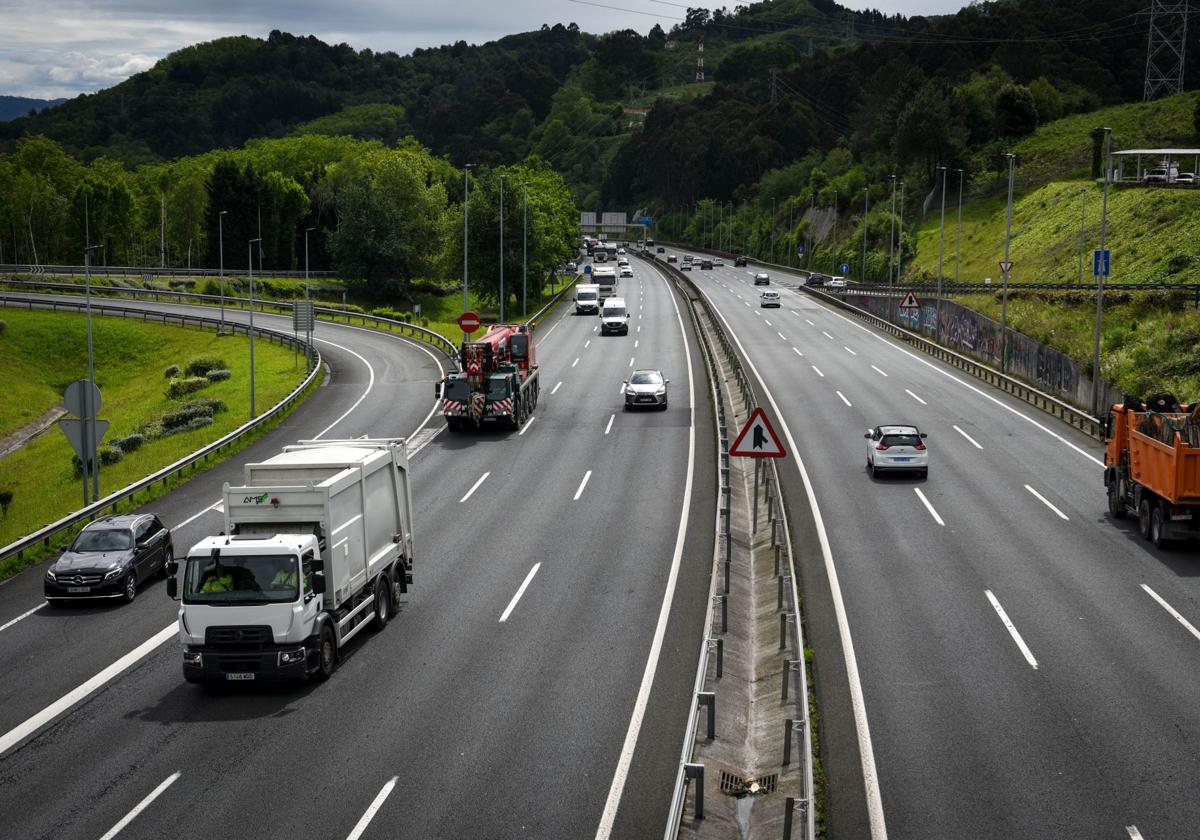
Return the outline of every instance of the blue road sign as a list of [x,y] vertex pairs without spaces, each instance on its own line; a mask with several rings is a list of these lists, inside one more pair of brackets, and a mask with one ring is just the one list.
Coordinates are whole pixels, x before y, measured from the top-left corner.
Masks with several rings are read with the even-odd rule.
[[1093,275],[1096,277],[1104,276],[1105,277],[1110,276],[1111,262],[1111,250],[1094,250],[1093,269]]
[[635,218],[635,223],[637,224],[650,226],[654,226],[654,218],[644,215]]
[[805,253],[805,249],[803,245],[799,245],[797,248],[797,254],[801,256]]
[[593,268],[591,264],[585,264],[583,270],[584,274],[591,274]]
[[843,262],[840,266],[840,271],[843,273],[847,273],[849,270],[849,265]]

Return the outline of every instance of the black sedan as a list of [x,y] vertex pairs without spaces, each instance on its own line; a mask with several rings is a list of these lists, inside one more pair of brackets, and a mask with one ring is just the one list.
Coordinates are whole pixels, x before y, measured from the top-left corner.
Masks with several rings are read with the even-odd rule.
[[136,597],[138,584],[156,575],[165,577],[173,556],[173,546],[170,532],[153,514],[130,514],[103,518],[90,523],[77,535],[70,546],[47,570],[44,580],[44,595],[50,603],[75,599],[121,599],[129,603]]

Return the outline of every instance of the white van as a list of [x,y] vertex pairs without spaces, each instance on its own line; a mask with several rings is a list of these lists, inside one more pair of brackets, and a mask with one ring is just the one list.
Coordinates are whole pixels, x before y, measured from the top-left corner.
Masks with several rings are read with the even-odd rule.
[[578,284],[574,296],[575,314],[596,314],[599,310],[599,286],[595,284]]
[[601,335],[614,334],[628,335],[628,320],[629,316],[625,301],[622,297],[608,297],[604,302],[600,312],[601,322]]

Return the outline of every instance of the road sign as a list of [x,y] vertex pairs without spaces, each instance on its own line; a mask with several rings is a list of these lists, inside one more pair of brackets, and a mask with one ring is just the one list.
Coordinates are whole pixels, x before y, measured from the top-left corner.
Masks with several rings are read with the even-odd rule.
[[845,263],[840,265],[840,270],[843,274],[848,273],[849,269],[849,265]]
[[100,440],[104,438],[110,421],[102,420],[59,419],[58,424],[66,435],[74,450],[81,460],[85,460],[84,449],[84,430],[85,424],[89,425],[94,422],[96,438],[95,444],[98,445]]
[[802,245],[798,245],[797,248],[797,255],[802,256],[804,255],[805,251],[805,247]]
[[745,457],[785,457],[786,453],[782,444],[761,407],[756,407],[745,425],[737,437],[729,451],[730,456]]
[[1009,260],[1003,260],[1005,261],[1000,261],[999,265],[1001,272],[1006,274],[1010,272],[1013,264],[1013,262]]
[[1093,271],[1093,275],[1097,277],[1106,277],[1110,276],[1111,262],[1111,250],[1094,250]]
[[294,332],[310,332],[314,330],[315,320],[315,306],[311,300],[301,300],[293,303],[293,326]]
[[913,292],[910,290],[899,304],[899,309],[910,310],[916,310],[920,308],[920,305]]
[[594,267],[590,264],[585,264],[583,268],[583,274],[591,274]]
[[[78,380],[69,384],[64,392],[64,403],[69,414],[82,418],[94,417],[99,411],[102,405],[101,393],[98,387],[91,384],[89,380]],[[89,388],[91,393],[90,415],[86,401]]]
[[479,329],[481,323],[480,318],[477,314],[471,311],[466,311],[458,318],[458,324],[464,333],[470,335]]

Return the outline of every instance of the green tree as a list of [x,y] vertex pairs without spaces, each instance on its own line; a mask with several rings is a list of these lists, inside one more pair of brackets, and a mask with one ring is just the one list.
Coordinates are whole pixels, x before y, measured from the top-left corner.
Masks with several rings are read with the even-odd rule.
[[1038,113],[1033,96],[1026,86],[1009,84],[1005,86],[997,93],[995,101],[995,121],[998,134],[1003,137],[1019,137],[1029,134],[1038,126]]

